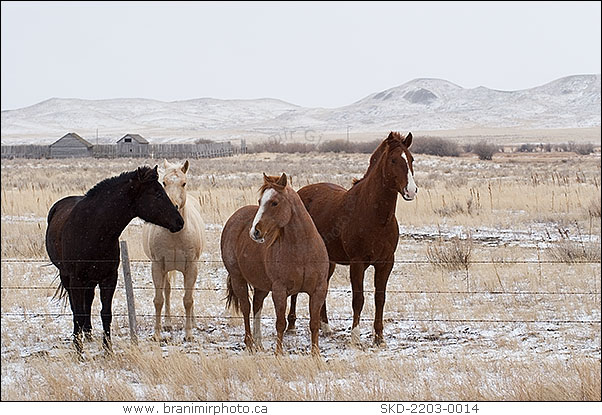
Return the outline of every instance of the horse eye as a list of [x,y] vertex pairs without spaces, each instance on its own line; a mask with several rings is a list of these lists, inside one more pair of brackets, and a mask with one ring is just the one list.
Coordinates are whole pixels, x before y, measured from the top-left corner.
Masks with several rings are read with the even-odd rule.
[[273,201],[271,205],[274,207],[278,205],[278,202],[274,201],[274,203]]
[[184,183],[183,182],[182,187],[185,187],[186,185],[186,183]]
[[163,186],[165,187],[166,186],[166,182],[164,180],[163,182]]
[[392,164],[397,164],[397,160],[393,158],[392,160]]

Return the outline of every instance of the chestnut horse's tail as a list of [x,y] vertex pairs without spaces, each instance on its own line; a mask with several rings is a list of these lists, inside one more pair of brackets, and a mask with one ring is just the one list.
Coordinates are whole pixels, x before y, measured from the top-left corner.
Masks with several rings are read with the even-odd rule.
[[240,302],[237,296],[236,296],[232,287],[232,278],[230,274],[228,274],[227,284],[227,288],[226,307],[228,308],[232,308],[238,313],[240,313]]

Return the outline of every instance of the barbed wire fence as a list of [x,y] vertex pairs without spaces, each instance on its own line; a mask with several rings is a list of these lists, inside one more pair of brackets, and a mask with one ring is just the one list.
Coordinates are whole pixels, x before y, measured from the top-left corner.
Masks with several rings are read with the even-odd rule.
[[[599,285],[593,284],[595,288],[591,290],[574,291],[506,290],[481,290],[471,289],[469,265],[508,265],[527,264],[539,266],[560,264],[572,266],[582,264],[601,265],[600,261],[579,260],[570,262],[555,260],[544,260],[540,258],[531,260],[470,260],[461,272],[465,273],[466,290],[416,290],[391,288],[386,290],[386,295],[442,295],[491,296],[495,297],[506,296],[594,296],[599,304],[601,295]],[[410,317],[387,312],[386,319],[398,322],[415,323],[487,324],[553,324],[574,325],[601,324],[601,319],[581,318],[534,319],[482,318],[456,318]],[[122,256],[121,261],[123,276],[123,284],[118,284],[117,290],[125,291],[128,313],[113,313],[114,317],[128,318],[131,341],[137,342],[137,318],[154,318],[156,314],[135,314],[134,292],[156,290],[150,286],[133,285],[129,263],[152,264],[150,259],[129,259],[127,252],[127,244],[122,240]],[[9,318],[17,318],[22,319],[72,317],[70,312],[47,313],[23,311],[24,312],[1,312],[2,319]],[[56,290],[56,282],[54,286],[34,285],[1,285],[2,294],[12,291]],[[1,260],[3,264],[40,264],[39,267],[54,266],[45,258],[10,258]],[[205,320],[213,319],[219,320],[243,319],[238,315],[201,315],[194,315],[194,319]],[[415,265],[438,265],[431,260],[394,260],[394,264]],[[211,292],[225,292],[225,287],[194,287],[192,291]],[[328,294],[350,294],[354,291],[350,288],[328,288]],[[223,266],[222,259],[200,259],[199,263]],[[352,321],[351,315],[347,317],[328,317],[333,321]],[[364,289],[362,293],[370,295],[374,293],[374,289]],[[185,287],[173,286],[171,291],[183,291]],[[359,321],[372,321],[372,317],[362,317]],[[298,320],[308,320],[310,317],[298,316]],[[184,318],[184,315],[171,315],[172,318]],[[261,316],[266,319],[276,319],[272,316]],[[391,274],[401,274],[398,270],[393,270]],[[599,273],[593,272],[594,278],[599,278]]]

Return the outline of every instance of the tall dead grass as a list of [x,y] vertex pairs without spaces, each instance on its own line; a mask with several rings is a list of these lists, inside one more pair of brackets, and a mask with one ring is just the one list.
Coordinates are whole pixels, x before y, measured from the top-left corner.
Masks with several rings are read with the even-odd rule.
[[[496,401],[506,400],[525,401],[600,401],[600,362],[593,359],[582,359],[566,362],[560,359],[542,357],[534,361],[510,361],[503,364],[471,356],[441,357],[437,359],[383,359],[376,355],[366,355],[359,359],[341,359],[326,361],[306,356],[285,357],[213,354],[209,355],[171,352],[165,357],[158,347],[141,349],[129,348],[111,358],[100,357],[77,365],[69,356],[51,359],[40,357],[30,358],[27,376],[29,382],[12,382],[10,388],[2,387],[2,400],[65,401],[213,401],[251,400],[268,401],[276,400],[287,401],[423,401],[441,400]],[[3,367],[3,376],[7,374]]]

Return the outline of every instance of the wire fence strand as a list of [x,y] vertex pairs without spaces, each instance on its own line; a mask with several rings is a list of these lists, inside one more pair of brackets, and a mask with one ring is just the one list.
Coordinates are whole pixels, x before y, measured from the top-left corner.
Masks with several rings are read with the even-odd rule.
[[[419,318],[397,317],[386,316],[386,321],[425,323],[489,323],[508,324],[512,323],[549,324],[601,324],[601,320],[575,319],[556,319],[544,320],[526,319],[522,320],[510,319],[464,319],[442,318]],[[72,313],[45,313],[23,312],[21,313],[14,312],[10,313],[2,313],[3,317],[37,318],[48,317],[72,317]],[[238,320],[243,319],[243,316],[225,315],[194,315],[194,319],[215,319]],[[328,317],[329,321],[352,321],[353,317]],[[155,314],[137,314],[136,317],[145,318],[155,318]],[[127,318],[129,315],[122,313],[113,313],[113,317],[120,317]],[[309,320],[309,317],[297,316],[296,320]],[[171,315],[172,318],[185,318],[185,315]],[[359,321],[373,321],[368,317],[362,317]],[[277,319],[273,316],[262,316],[262,319]]]

